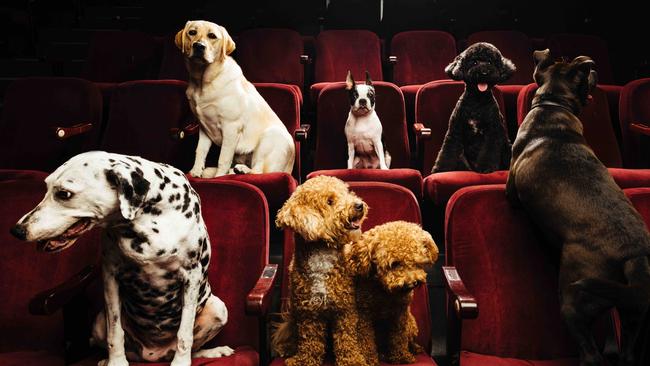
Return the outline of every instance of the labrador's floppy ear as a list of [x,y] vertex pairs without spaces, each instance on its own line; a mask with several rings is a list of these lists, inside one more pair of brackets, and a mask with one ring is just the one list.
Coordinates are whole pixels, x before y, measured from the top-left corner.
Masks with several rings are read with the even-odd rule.
[[185,50],[184,44],[185,42],[185,31],[187,28],[190,22],[188,21],[183,29],[182,29],[178,32],[177,33],[175,37],[175,44],[184,54]]
[[225,27],[221,26],[219,26],[219,28],[221,32],[222,37],[221,44],[221,59],[223,60],[235,50],[236,46],[236,44],[227,31]]
[[349,69],[346,78],[346,89],[349,90],[353,89],[355,86],[355,82],[350,70]]
[[460,53],[462,54],[457,55],[451,63],[447,65],[444,71],[451,79],[459,81],[464,79],[464,75],[461,69],[462,65],[462,61],[465,53]]
[[133,220],[146,201],[146,197],[150,187],[150,182],[144,178],[142,170],[136,166],[135,169],[128,168],[123,164],[117,163],[110,168],[105,170],[105,175],[108,182],[117,192],[121,215],[128,220]]

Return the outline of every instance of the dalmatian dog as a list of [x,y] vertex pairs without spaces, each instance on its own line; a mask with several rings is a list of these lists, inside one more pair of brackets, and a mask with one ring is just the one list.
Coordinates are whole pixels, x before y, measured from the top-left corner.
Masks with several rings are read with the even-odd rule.
[[225,304],[212,293],[207,277],[211,246],[206,227],[201,215],[200,199],[182,172],[168,165],[156,163],[137,157],[95,151],[74,156],[46,178],[47,192],[41,203],[21,218],[11,231],[19,240],[36,241],[39,251],[59,252],[73,245],[77,238],[95,226],[103,227],[102,258],[105,308],[96,318],[91,342],[107,347],[108,359],[99,362],[99,366],[127,366],[129,361],[172,361],[171,366],[190,366],[192,357],[218,357],[231,355],[234,351],[227,346],[198,350],[219,332],[226,323],[228,314]]

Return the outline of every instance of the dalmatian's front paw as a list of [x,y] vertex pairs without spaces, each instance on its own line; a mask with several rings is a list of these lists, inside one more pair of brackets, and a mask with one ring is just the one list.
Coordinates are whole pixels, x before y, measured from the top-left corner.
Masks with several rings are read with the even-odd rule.
[[103,360],[98,362],[98,366],[127,366],[130,364],[129,363],[124,355],[123,357],[113,358]]
[[189,175],[196,178],[202,177],[203,172],[204,174],[204,169],[199,167],[194,167],[190,170]]

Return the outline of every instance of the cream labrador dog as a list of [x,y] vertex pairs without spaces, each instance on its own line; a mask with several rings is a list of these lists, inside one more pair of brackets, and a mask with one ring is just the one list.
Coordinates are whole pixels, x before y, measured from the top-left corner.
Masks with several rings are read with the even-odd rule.
[[[188,21],[183,29],[176,34],[175,41],[177,46],[183,53],[189,74],[189,85],[186,93],[191,107],[201,126],[194,165],[189,173],[191,176],[208,178],[233,173],[257,173],[280,172],[291,173],[295,157],[295,149],[293,139],[282,122],[254,87],[244,76],[241,69],[230,55],[235,50],[235,44],[224,27],[207,21]],[[212,142],[221,147],[217,169],[205,169],[206,158]]]

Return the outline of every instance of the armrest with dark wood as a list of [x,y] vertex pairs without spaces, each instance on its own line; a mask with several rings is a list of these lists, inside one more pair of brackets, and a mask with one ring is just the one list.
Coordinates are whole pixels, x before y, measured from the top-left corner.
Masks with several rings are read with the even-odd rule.
[[391,65],[395,65],[398,61],[398,60],[397,56],[392,55],[388,57],[388,63]]
[[93,125],[92,123],[80,123],[75,125],[67,127],[55,127],[55,136],[59,139],[63,140],[68,138],[86,133],[92,129]]
[[81,294],[88,284],[96,278],[99,274],[99,268],[93,265],[89,265],[72,277],[63,283],[51,289],[43,291],[32,298],[29,304],[29,312],[34,315],[51,315],[71,302],[77,295]]
[[649,136],[650,136],[650,126],[647,125],[642,123],[632,123],[629,125],[629,129],[634,132],[642,135]]
[[476,300],[466,288],[456,268],[452,266],[443,266],[442,268],[447,290],[448,297],[447,312],[447,356],[453,360],[459,356],[461,344],[462,326],[462,321],[466,319],[474,319],[478,317],[478,305]]
[[425,125],[421,123],[414,123],[412,127],[415,135],[417,139],[427,139],[431,137],[431,129],[427,127],[423,126]]
[[312,63],[312,59],[309,55],[305,54],[301,54],[303,55],[300,55],[300,60],[301,64],[307,65],[305,64],[310,64]]
[[306,141],[308,139],[311,126],[308,124],[301,124],[299,128],[297,128],[294,132],[294,136],[295,140],[302,142]]
[[177,140],[181,140],[187,137],[188,136],[193,135],[199,132],[199,124],[197,123],[191,123],[182,128],[172,128],[170,129],[170,133],[172,138]]
[[278,264],[267,264],[263,270],[261,275],[253,289],[249,293],[246,299],[246,312],[248,315],[259,316],[265,316],[268,312],[269,307],[272,299],[272,292],[278,268]]

